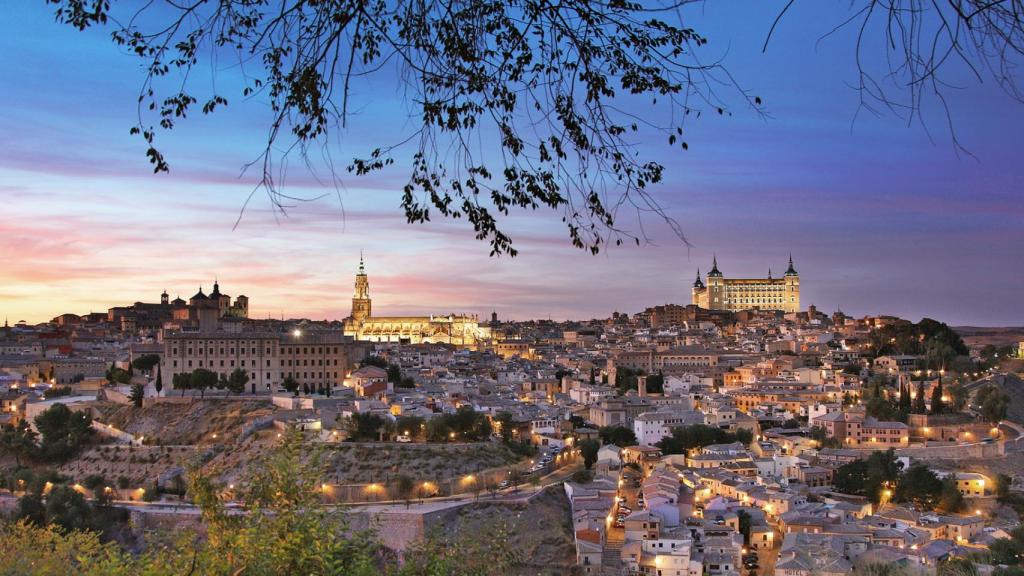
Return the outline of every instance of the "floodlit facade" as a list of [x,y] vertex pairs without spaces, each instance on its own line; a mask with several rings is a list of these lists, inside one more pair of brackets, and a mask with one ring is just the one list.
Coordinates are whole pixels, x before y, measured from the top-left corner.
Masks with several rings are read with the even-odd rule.
[[788,268],[782,278],[773,278],[770,270],[767,278],[726,278],[717,265],[717,258],[714,258],[712,268],[707,277],[707,283],[703,282],[699,270],[691,292],[691,302],[701,308],[734,312],[752,309],[775,310],[791,313],[800,312],[800,279],[790,256]]

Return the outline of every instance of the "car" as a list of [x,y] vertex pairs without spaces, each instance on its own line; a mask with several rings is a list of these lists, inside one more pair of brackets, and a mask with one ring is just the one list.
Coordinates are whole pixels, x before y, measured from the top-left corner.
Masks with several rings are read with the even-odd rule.
[[412,442],[411,436],[403,434],[397,436],[396,441],[400,443],[408,443]]
[[503,480],[498,486],[499,489],[503,489],[507,488],[511,485],[509,481],[507,480]]

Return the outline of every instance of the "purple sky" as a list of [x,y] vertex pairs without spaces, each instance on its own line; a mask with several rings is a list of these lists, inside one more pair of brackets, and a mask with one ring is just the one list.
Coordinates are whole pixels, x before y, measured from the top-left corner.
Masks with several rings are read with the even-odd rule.
[[[140,300],[153,301],[163,289],[186,298],[219,276],[223,292],[249,295],[254,314],[338,318],[347,315],[360,248],[364,250],[377,314],[470,312],[512,318],[591,318],[668,302],[685,303],[698,265],[706,274],[713,252],[726,276],[748,277],[783,271],[790,251],[801,274],[804,304],[856,314],[888,313],[916,319],[927,315],[953,324],[1024,325],[1024,204],[1021,153],[1024,110],[990,82],[980,86],[967,79],[949,94],[959,138],[978,159],[955,154],[940,113],[932,104],[923,111],[931,133],[893,117],[854,116],[857,105],[848,35],[815,42],[842,14],[797,5],[780,25],[766,55],[759,51],[777,3],[710,4],[690,23],[711,37],[710,54],[724,54],[734,76],[764,100],[772,116],[765,121],[739,110],[732,118],[707,117],[689,125],[690,152],[671,155],[652,145],[649,150],[668,166],[667,181],[654,192],[692,242],[688,248],[657,221],[645,221],[653,245],[613,249],[594,258],[571,247],[555,214],[516,214],[508,222],[520,257],[492,259],[464,222],[407,225],[400,208],[401,168],[369,179],[347,179],[339,196],[296,166],[289,171],[289,191],[309,197],[328,191],[328,198],[300,205],[278,220],[263,195],[255,197],[237,230],[231,230],[254,180],[238,176],[243,164],[258,155],[268,113],[265,102],[234,100],[223,114],[191,118],[160,138],[173,169],[169,175],[152,175],[139,140],[128,134],[142,77],[138,61],[117,51],[104,31],[81,33],[57,25],[42,0],[11,7],[0,21],[0,110],[0,316],[36,322],[66,311],[82,313]],[[345,138],[362,145],[384,128],[402,129],[401,106],[387,86],[370,86]],[[217,82],[233,82],[230,69]]]

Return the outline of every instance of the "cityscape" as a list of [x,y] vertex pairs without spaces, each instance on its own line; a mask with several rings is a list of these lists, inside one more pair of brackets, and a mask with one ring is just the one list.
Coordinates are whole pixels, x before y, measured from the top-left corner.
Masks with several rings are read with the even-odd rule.
[[1019,152],[1024,113],[1015,71],[1024,60],[1024,0],[793,2],[400,2],[35,0],[10,7],[0,19],[0,74],[9,82],[0,96],[0,420],[0,575],[422,576],[1024,576],[1024,220]]

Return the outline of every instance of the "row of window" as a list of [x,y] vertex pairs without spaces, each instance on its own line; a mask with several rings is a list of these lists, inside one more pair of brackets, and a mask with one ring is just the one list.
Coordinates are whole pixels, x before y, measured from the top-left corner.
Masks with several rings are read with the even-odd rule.
[[[340,346],[283,346],[279,348],[280,355],[315,354],[339,354]],[[227,355],[236,355],[236,347],[226,348],[222,346],[218,348],[209,347],[205,348],[201,347],[193,348],[191,341],[183,349],[187,350],[187,355],[193,355],[194,349],[199,354],[203,354],[205,349],[206,355],[214,355],[216,350],[219,350],[219,355],[223,356],[227,350]],[[258,347],[237,347],[238,355],[244,355],[248,352],[251,355],[257,355]],[[179,347],[172,347],[172,355],[176,356],[179,355]],[[268,356],[272,355],[272,348],[267,347],[264,355]],[[202,346],[202,342],[198,345]]]
[[[187,368],[194,368],[194,362],[197,362],[196,367],[203,367],[214,368],[219,361],[219,367],[228,367],[232,368],[236,367],[236,359],[231,359],[227,360],[228,364],[222,359],[218,361],[214,360],[208,360],[204,367],[204,360],[198,360],[194,361],[190,359],[186,362]],[[325,366],[324,359],[318,359],[314,362],[303,358],[301,365],[298,360],[294,360],[294,366]],[[282,359],[280,367],[293,367],[293,361],[290,359],[286,361]],[[334,357],[332,365],[332,359],[327,360],[326,365],[339,366],[338,359]],[[238,367],[247,368],[246,360],[241,358],[238,362]],[[258,367],[258,361],[253,359],[249,367],[255,368]],[[172,368],[178,368],[178,360],[172,360]],[[266,359],[266,368],[272,367],[271,359]]]

